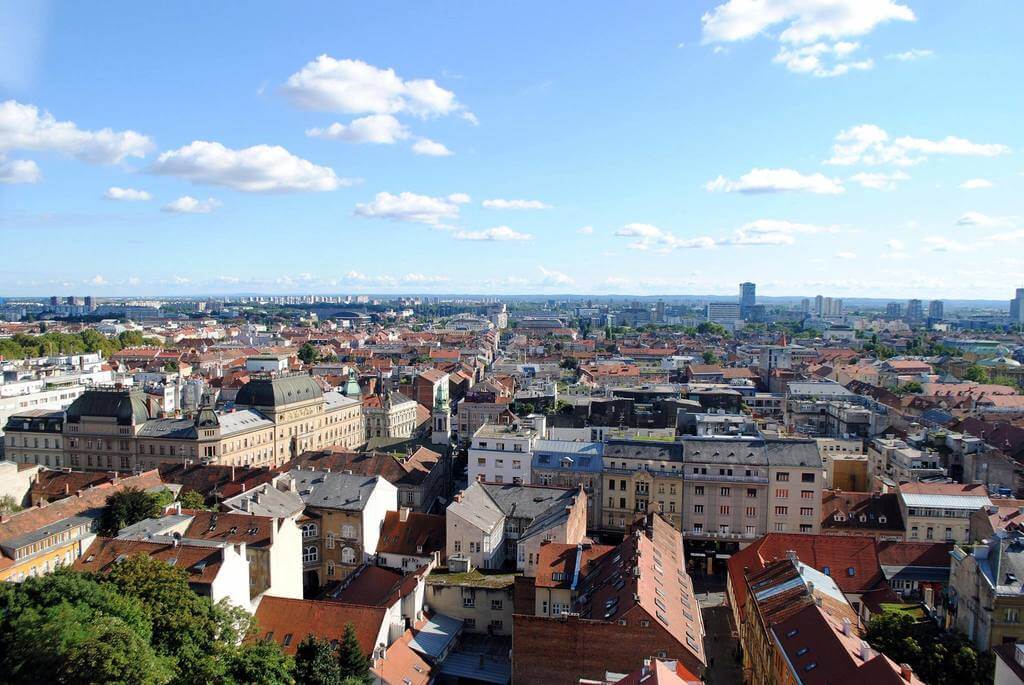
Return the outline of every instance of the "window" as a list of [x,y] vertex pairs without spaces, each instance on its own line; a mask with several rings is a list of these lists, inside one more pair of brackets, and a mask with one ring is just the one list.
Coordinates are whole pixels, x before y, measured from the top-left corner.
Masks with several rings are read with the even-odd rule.
[[503,609],[503,601],[500,599],[495,599],[491,601],[491,609],[495,611],[499,611]]
[[463,595],[463,608],[475,608],[475,596],[471,594],[469,595]]
[[461,540],[454,540],[453,544],[453,548],[456,553],[462,552],[461,551]]
[[329,549],[335,549],[335,538],[333,533],[328,533],[326,539],[326,547]]
[[503,629],[503,621],[499,619],[494,619],[490,621],[490,627],[496,631],[499,631]]
[[609,490],[615,490],[615,480],[613,479],[609,479]]
[[694,513],[697,514],[703,514],[704,512],[704,505],[694,505]]
[[720,490],[720,496],[726,497],[730,496],[730,492],[731,492],[730,488],[726,487],[722,487]]
[[813,508],[807,507],[800,507],[800,515],[805,517],[809,517],[813,515]]
[[748,488],[746,491],[746,496],[749,498],[756,498],[757,496],[757,490],[753,488]]
[[808,533],[808,534],[812,532],[812,526],[809,524],[800,524],[799,529],[801,533]]
[[745,511],[745,515],[748,517],[756,517],[756,507],[746,507]]
[[802,490],[801,493],[801,498],[804,499],[814,499],[814,495],[813,491],[809,490]]
[[724,505],[720,506],[720,515],[730,515],[730,507],[727,505]]
[[705,494],[704,491],[704,486],[695,486],[694,491],[694,495],[697,496],[702,496]]
[[351,524],[344,524],[342,527],[342,537],[350,539],[356,538],[356,528]]
[[316,537],[318,532],[318,528],[317,524],[313,523],[308,523],[301,526],[302,536],[303,538],[307,538]]
[[775,497],[778,499],[784,499],[788,498],[788,489],[777,488],[775,492]]
[[784,506],[775,506],[775,514],[778,516],[784,516],[788,514],[788,507]]
[[1020,618],[1019,613],[1019,609],[1015,608],[1008,608],[1004,610],[1004,622],[1009,623],[1018,623]]
[[703,524],[701,523],[694,523],[693,525],[693,529],[694,533],[698,533],[698,534],[703,532]]
[[814,483],[816,479],[816,476],[814,472],[805,472],[801,474],[801,482],[806,483]]
[[745,536],[752,537],[756,535],[756,527],[748,524],[745,528]]
[[352,564],[356,563],[356,553],[354,549],[350,547],[346,547],[342,549],[341,558],[342,556],[342,562],[346,564]]
[[303,554],[302,558],[304,563],[313,563],[318,561],[318,549],[314,546],[308,546],[303,549]]
[[789,472],[776,472],[776,482],[789,482]]

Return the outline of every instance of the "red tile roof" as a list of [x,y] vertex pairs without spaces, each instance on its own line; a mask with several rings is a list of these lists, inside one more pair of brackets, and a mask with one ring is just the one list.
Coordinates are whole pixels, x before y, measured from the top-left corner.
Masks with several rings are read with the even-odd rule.
[[141,554],[160,560],[187,571],[189,583],[208,585],[212,583],[218,574],[222,560],[222,550],[218,547],[191,545],[184,542],[178,544],[97,537],[82,556],[73,563],[72,568],[77,571],[99,573],[107,573],[119,560]]
[[444,516],[409,511],[406,521],[401,521],[401,511],[387,511],[385,517],[376,552],[415,556],[431,555],[435,552],[444,552],[446,542],[446,520]]
[[352,623],[360,645],[366,655],[371,656],[376,646],[376,641],[386,617],[386,608],[346,604],[330,601],[304,600],[264,596],[255,614],[258,639],[271,639],[281,644],[285,653],[294,655],[299,642],[310,634],[322,639],[339,642],[343,639],[346,623]]

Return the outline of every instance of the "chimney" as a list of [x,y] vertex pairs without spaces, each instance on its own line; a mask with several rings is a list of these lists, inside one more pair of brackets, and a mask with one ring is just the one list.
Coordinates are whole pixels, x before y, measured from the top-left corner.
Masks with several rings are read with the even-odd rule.
[[906,682],[911,682],[913,677],[913,672],[909,664],[904,663],[900,665],[900,674],[902,679]]
[[861,641],[860,645],[859,654],[861,660],[866,661],[870,660],[873,656],[871,648],[869,644],[865,641]]
[[399,509],[400,521],[404,523],[407,521],[411,510],[409,507],[402,507]]
[[849,618],[842,618],[842,631],[845,636],[851,636],[852,632],[852,623]]
[[787,550],[786,555],[788,559],[794,562],[798,561],[798,557],[796,552],[794,551],[796,550]]

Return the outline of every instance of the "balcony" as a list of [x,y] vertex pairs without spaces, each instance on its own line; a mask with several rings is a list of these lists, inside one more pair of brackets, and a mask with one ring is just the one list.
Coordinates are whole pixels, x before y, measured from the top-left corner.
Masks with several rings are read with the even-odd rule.
[[728,482],[743,483],[768,484],[768,478],[765,476],[750,476],[707,474],[701,474],[685,473],[683,476],[684,480],[690,481],[709,482]]
[[754,534],[749,535],[745,533],[735,532],[723,533],[716,531],[704,531],[682,530],[684,538],[691,539],[722,540],[728,540],[732,541],[743,540],[752,540],[761,536]]

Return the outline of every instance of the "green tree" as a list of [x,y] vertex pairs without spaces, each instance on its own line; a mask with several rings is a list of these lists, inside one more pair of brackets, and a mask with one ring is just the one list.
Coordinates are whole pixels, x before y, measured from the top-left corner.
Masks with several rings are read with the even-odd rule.
[[726,328],[720,324],[712,322],[702,322],[697,327],[697,333],[704,335],[709,335],[721,337],[728,337],[728,332]]
[[191,489],[181,491],[178,500],[183,509],[196,509],[201,510],[207,508],[205,500],[202,494],[195,490]]
[[0,514],[10,514],[18,512],[22,510],[21,506],[13,496],[9,494],[6,494],[0,497]]
[[899,386],[897,389],[897,394],[903,395],[908,394],[918,394],[922,392],[923,388],[920,382],[914,381],[907,381]]
[[980,383],[989,383],[989,375],[985,368],[977,364],[972,364],[962,374],[963,379]]
[[369,683],[372,679],[370,672],[371,662],[360,645],[353,624],[348,622],[345,627],[343,638],[338,648],[338,657],[342,674],[347,682],[360,683],[358,682]]
[[575,371],[579,368],[579,362],[576,358],[572,357],[565,357],[560,362],[560,367],[564,369]]
[[128,487],[108,497],[100,519],[99,528],[102,535],[115,536],[120,529],[148,518],[159,516],[162,510],[161,503],[162,498],[156,494],[132,487]]
[[166,658],[158,657],[148,642],[126,625],[112,617],[99,616],[87,628],[88,637],[70,644],[58,668],[58,682],[69,685],[92,685],[96,683],[119,683],[145,685],[160,685],[169,682],[173,672]]
[[992,682],[994,663],[991,653],[979,653],[961,632],[943,632],[931,621],[918,622],[906,613],[895,611],[887,611],[876,616],[869,622],[865,638],[871,645],[898,663],[908,663],[922,680],[930,685],[982,685]]
[[711,350],[706,350],[701,354],[705,364],[717,364],[719,361],[719,359],[715,353]]
[[311,344],[307,342],[301,346],[297,354],[298,358],[305,364],[310,365],[314,364],[319,358],[319,354],[316,348]]
[[231,682],[247,685],[291,685],[294,681],[292,676],[295,666],[294,660],[282,651],[278,643],[271,641],[259,641],[246,644],[237,649],[228,660],[227,675]]
[[342,685],[345,677],[342,671],[337,649],[326,640],[320,639],[308,634],[299,644],[296,649],[294,674],[297,685]]

